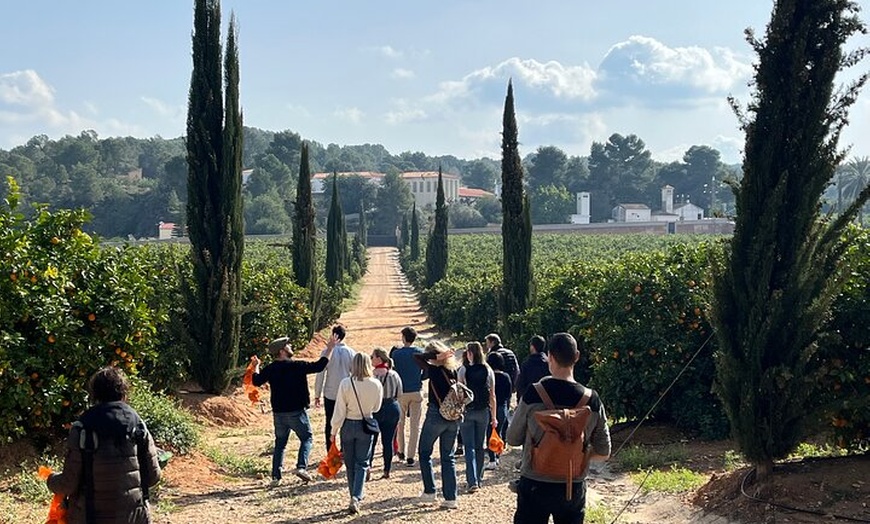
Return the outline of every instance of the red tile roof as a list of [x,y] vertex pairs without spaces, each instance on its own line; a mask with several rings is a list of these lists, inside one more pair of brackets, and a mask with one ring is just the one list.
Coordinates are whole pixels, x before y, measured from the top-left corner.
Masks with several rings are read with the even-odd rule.
[[488,191],[481,189],[476,188],[460,187],[458,190],[458,194],[459,198],[477,198],[494,197],[495,195]]

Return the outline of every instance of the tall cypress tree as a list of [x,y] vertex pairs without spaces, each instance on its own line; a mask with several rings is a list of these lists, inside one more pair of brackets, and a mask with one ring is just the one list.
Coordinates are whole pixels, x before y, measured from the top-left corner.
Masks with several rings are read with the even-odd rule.
[[401,236],[399,246],[400,250],[404,250],[408,247],[410,242],[408,237],[410,233],[407,215],[404,215],[402,221],[400,232]]
[[842,47],[851,35],[864,31],[854,3],[844,0],[777,0],[763,42],[747,32],[749,42],[759,55],[752,98],[745,115],[732,100],[746,135],[742,180],[736,192],[737,220],[724,264],[715,270],[713,319],[719,344],[716,386],[741,451],[756,467],[759,479],[767,479],[775,461],[790,454],[806,435],[806,424],[825,397],[814,387],[824,366],[817,356],[818,338],[829,317],[829,308],[842,283],[842,268],[838,263],[847,243],[842,233],[870,196],[867,188],[842,215],[834,219],[820,217],[820,199],[845,155],[837,150],[840,133],[846,123],[847,112],[867,78],[866,74],[839,91],[834,89],[835,74],[843,67],[857,64],[865,50],[844,54]]
[[446,276],[448,261],[448,241],[447,237],[448,215],[444,192],[441,167],[439,165],[439,173],[436,197],[435,219],[434,228],[427,241],[426,264],[426,285],[429,289]]
[[[223,392],[229,384],[231,369],[237,365],[240,326],[241,264],[243,253],[243,203],[241,194],[242,114],[239,105],[239,73],[236,22],[231,16],[226,47],[225,78],[222,79],[220,32],[220,0],[195,0],[192,68],[187,125],[188,197],[187,222],[193,269],[193,280],[184,286],[187,304],[188,330],[192,375],[207,392]],[[226,85],[226,112],[222,86]]]
[[293,244],[292,255],[294,274],[297,284],[302,287],[311,288],[316,277],[315,267],[316,239],[315,210],[313,205],[308,145],[303,143],[301,154],[300,165],[300,172],[297,185],[293,227]]
[[420,255],[419,238],[419,228],[416,207],[416,203],[415,201],[412,207],[410,242],[410,256],[412,261],[418,260]]
[[326,274],[326,280],[331,286],[343,280],[345,270],[346,246],[346,231],[344,227],[344,219],[338,194],[337,179],[337,174],[334,173],[331,203],[327,219]]
[[523,170],[518,149],[518,132],[514,106],[512,83],[509,80],[503,116],[502,167],[502,203],[503,215],[502,232],[503,254],[503,277],[500,311],[504,334],[509,337],[517,334],[515,328],[509,322],[510,315],[524,311],[529,303],[531,283],[531,226],[528,217],[528,201],[524,195],[523,180]]

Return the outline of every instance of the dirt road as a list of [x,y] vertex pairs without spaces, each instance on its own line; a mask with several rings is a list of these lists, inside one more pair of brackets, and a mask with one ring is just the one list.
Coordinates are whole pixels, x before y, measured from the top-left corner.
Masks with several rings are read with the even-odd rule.
[[[419,466],[394,465],[392,479],[381,481],[382,459],[378,454],[372,474],[375,480],[367,484],[361,514],[351,516],[345,511],[349,498],[344,471],[336,479],[305,484],[291,475],[285,485],[272,489],[266,487],[266,480],[243,475],[227,475],[201,456],[177,458],[166,470],[167,481],[156,512],[156,524],[203,524],[231,522],[292,523],[334,522],[375,523],[387,522],[464,523],[486,524],[512,522],[515,498],[506,485],[516,475],[513,466],[519,459],[521,449],[507,451],[496,471],[487,472],[482,490],[474,494],[459,496],[459,510],[448,511],[419,503],[418,497],[422,490]],[[348,328],[347,344],[366,353],[376,346],[389,347],[399,342],[399,331],[406,325],[415,326],[425,338],[436,336],[399,269],[396,249],[371,248],[368,271],[356,302],[339,320]],[[271,416],[259,412],[248,405],[241,394],[228,400],[246,411],[249,423],[242,427],[211,427],[205,434],[205,447],[223,457],[224,471],[234,463],[244,470],[254,466],[266,472],[273,441]],[[721,520],[705,520],[676,496],[648,495],[639,497],[619,520],[622,524],[656,522],[682,523],[695,522],[726,522]],[[633,495],[635,487],[625,474],[612,474],[605,468],[589,479],[589,504],[619,509]],[[325,454],[323,435],[324,419],[323,410],[311,408],[310,415],[315,435],[311,463],[314,468]],[[299,441],[291,437],[284,463],[289,467],[295,459]],[[457,476],[460,489],[464,486],[464,460],[457,458]],[[440,467],[435,457],[437,482],[440,487]]]

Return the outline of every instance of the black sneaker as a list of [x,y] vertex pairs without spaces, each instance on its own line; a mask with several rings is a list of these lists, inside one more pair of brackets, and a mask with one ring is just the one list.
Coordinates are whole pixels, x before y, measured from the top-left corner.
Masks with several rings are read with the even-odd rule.
[[396,455],[399,462],[404,462],[406,458],[404,454],[402,453],[397,453]]
[[406,461],[406,466],[409,467],[413,467],[415,464],[415,459],[411,458],[408,458]]

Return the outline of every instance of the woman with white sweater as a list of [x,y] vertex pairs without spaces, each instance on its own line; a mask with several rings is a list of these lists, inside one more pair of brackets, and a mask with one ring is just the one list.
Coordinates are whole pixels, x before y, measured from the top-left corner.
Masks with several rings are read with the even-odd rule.
[[357,353],[353,358],[351,368],[351,376],[342,380],[338,388],[334,413],[331,422],[331,439],[335,442],[336,434],[340,431],[340,441],[344,462],[346,466],[350,499],[349,511],[357,514],[364,494],[364,485],[369,465],[369,456],[374,436],[364,431],[363,419],[373,417],[373,413],[381,408],[383,389],[380,381],[373,377],[373,369],[370,357],[363,353]]

